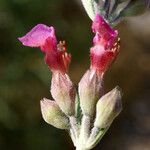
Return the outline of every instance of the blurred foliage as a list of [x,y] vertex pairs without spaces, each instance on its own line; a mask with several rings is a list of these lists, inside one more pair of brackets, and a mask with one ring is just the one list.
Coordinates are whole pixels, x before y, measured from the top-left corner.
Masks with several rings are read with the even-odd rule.
[[[77,1],[73,0],[70,2],[67,0],[0,0],[0,149],[3,150],[17,149],[26,150],[47,150],[74,149],[67,132],[55,129],[44,122],[41,116],[39,104],[39,100],[44,97],[51,98],[49,91],[50,81],[51,75],[49,70],[43,60],[43,54],[37,49],[32,49],[27,47],[23,47],[18,41],[17,38],[23,35],[27,32],[34,26],[39,23],[43,23],[49,25],[53,25],[56,29],[58,39],[63,40],[65,39],[67,44],[68,50],[72,55],[72,63],[70,67],[70,74],[76,85],[89,65],[89,48],[91,45],[92,34],[90,29],[91,23],[83,9]],[[111,149],[116,150],[148,150],[150,146],[150,108],[150,97],[150,50],[150,44],[147,38],[150,37],[150,31],[146,31],[146,37],[138,34],[133,34],[125,22],[118,26],[120,32],[120,36],[122,40],[122,49],[118,59],[111,69],[108,72],[105,79],[105,86],[106,92],[118,84],[123,88],[124,96],[123,100],[124,106],[124,110],[112,126],[99,145],[95,149],[107,150]],[[143,28],[148,24],[143,24]],[[138,33],[139,29],[134,32]]]

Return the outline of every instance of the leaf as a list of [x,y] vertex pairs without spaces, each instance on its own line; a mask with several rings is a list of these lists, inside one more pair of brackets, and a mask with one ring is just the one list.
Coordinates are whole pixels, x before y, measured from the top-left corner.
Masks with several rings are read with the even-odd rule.
[[99,7],[98,2],[100,1],[96,0],[81,0],[86,11],[89,17],[90,17],[93,21],[96,14],[97,14],[99,10]]
[[115,11],[110,16],[110,23],[112,23],[114,25],[118,24],[120,21],[124,19],[124,17],[130,17],[142,14],[146,9],[147,5],[146,7],[145,3],[146,5],[145,1],[139,0],[119,0],[119,3]]
[[143,1],[139,0],[134,0],[136,1],[131,1],[131,2],[126,9],[121,12],[121,16],[133,16],[141,14],[144,12],[146,7],[145,8],[145,3]]

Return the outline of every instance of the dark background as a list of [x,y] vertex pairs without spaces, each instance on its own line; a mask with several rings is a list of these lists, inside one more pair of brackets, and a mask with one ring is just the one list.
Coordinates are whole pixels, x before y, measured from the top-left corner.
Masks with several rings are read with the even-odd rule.
[[[58,150],[64,149],[69,150],[73,150],[74,148],[68,135],[65,131],[59,130],[45,123],[41,116],[39,100],[44,97],[51,98],[49,90],[51,74],[43,60],[43,55],[40,50],[26,47],[23,46],[18,42],[17,37],[22,36],[38,23],[43,23],[48,25],[52,25],[56,28],[58,39],[62,40],[66,39],[68,50],[72,55],[72,62],[70,68],[70,75],[75,84],[77,84],[85,71],[89,66],[89,49],[92,44],[91,20],[89,19],[79,1],[73,0],[0,0],[0,150]],[[105,136],[94,150],[150,150],[150,40],[150,15],[148,13],[143,16],[128,19],[117,26],[120,32],[121,42],[121,51],[117,60],[111,69],[107,73],[105,80],[105,90],[107,91],[113,89],[117,84],[121,87],[124,93],[123,99],[123,111],[114,122]]]

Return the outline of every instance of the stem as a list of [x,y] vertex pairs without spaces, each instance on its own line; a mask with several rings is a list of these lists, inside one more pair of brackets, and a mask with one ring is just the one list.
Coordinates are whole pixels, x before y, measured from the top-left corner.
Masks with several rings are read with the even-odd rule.
[[100,129],[96,127],[95,126],[92,130],[91,134],[88,140],[88,141],[90,144],[92,140],[93,141],[97,135],[100,130]]
[[80,133],[80,138],[79,136],[80,141],[81,141],[85,144],[89,136],[90,132],[90,128],[91,124],[90,125],[91,120],[89,116],[87,115],[83,115],[81,126]]
[[76,138],[72,129],[70,129],[70,135],[74,145],[76,148]]
[[71,129],[70,129],[72,134],[74,137],[74,139],[77,139],[79,135],[79,131],[77,123],[77,119],[73,116],[70,116],[69,119],[70,121]]
[[81,147],[77,147],[76,150],[90,150],[88,149],[83,148]]
[[87,142],[88,143],[87,147],[94,148],[96,144],[100,141],[106,132],[108,130],[109,126],[104,129],[100,129],[99,127],[94,126],[92,130],[91,134]]
[[89,150],[87,149],[86,148],[86,143],[89,137],[90,131],[91,124],[90,126],[90,124],[91,120],[89,116],[87,115],[83,115],[82,120],[81,126],[80,129],[80,133],[79,137],[76,142],[77,142],[76,145],[76,150]]

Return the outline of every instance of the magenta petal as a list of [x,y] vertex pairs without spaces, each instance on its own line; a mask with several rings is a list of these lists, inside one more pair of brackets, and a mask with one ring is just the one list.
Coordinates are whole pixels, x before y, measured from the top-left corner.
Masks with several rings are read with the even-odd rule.
[[112,45],[114,41],[118,35],[118,32],[112,28],[111,27],[103,18],[103,17],[98,14],[97,14],[94,20],[92,25],[92,29],[93,31],[96,35],[93,40],[94,44],[95,44],[100,41],[101,37],[102,38],[107,41],[108,45]]
[[90,54],[91,58],[91,62],[92,68],[96,70],[96,71],[100,73],[105,72],[108,68],[110,64],[113,60],[114,59],[114,55],[115,55],[113,51],[109,50],[106,50],[104,46],[103,48],[103,45],[99,45],[101,44],[97,45],[90,49],[92,50],[90,52],[91,56]]
[[24,36],[20,38],[18,38],[20,42],[21,41],[23,45],[33,47],[39,47],[44,45],[46,41],[46,39],[50,37],[51,38],[52,38],[55,44],[57,43],[55,35],[55,31],[53,27],[49,27],[43,24],[39,24],[36,26],[29,32]]
[[95,18],[92,25],[92,29],[94,33],[99,32],[99,28],[103,25],[105,24],[105,22],[103,18],[103,17],[98,14],[95,16]]

